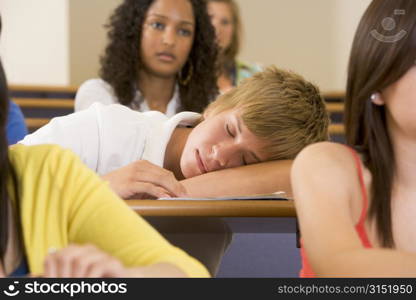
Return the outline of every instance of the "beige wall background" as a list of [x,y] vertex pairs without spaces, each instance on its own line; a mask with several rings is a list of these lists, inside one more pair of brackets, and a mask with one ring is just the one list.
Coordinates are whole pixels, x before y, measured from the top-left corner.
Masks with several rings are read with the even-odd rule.
[[0,0],[0,12],[2,19],[2,31],[0,43],[0,55],[10,83],[33,84],[40,85],[45,84],[66,85],[70,82],[69,77],[69,48],[68,31],[69,21],[67,12],[68,8],[68,0]]
[[[87,79],[98,75],[99,58],[103,51],[106,43],[106,31],[104,25],[112,11],[123,0],[0,0],[0,11],[3,21],[3,32],[0,44],[0,52],[11,84],[64,85],[78,85]],[[319,85],[324,92],[344,90],[347,61],[353,36],[361,15],[372,0],[236,0],[240,7],[244,30],[244,41],[239,59],[250,62],[258,62],[264,65],[274,65],[298,72]]]
[[252,62],[259,62],[267,65],[271,64],[298,72],[319,85],[323,91],[333,91],[344,90],[346,78],[346,71],[349,53],[355,31],[361,17],[371,0],[261,0],[257,1],[249,0],[237,0],[240,8],[244,24],[244,43],[240,55],[240,59]]
[[106,30],[103,25],[107,23],[109,17],[112,12],[122,1],[120,0],[70,0],[69,11],[69,18],[71,23],[69,27],[70,49],[70,59],[71,63],[70,82],[71,85],[79,85],[87,79],[98,76],[99,64],[99,57],[102,54],[106,44]]

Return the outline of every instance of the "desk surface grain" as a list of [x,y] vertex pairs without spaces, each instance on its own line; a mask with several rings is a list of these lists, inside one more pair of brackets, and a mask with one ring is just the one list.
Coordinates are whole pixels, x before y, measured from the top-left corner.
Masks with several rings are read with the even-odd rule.
[[126,200],[126,203],[136,212],[143,216],[179,216],[184,217],[188,216],[205,217],[295,217],[296,215],[293,201],[256,200],[226,200],[228,201],[206,200],[201,201],[193,200]]

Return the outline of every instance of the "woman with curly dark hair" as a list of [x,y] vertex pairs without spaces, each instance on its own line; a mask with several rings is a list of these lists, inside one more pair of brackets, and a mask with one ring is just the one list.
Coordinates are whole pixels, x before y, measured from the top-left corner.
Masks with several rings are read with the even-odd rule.
[[215,44],[215,33],[208,17],[205,0],[125,0],[115,11],[110,19],[108,36],[109,43],[101,60],[100,79],[91,79],[82,84],[76,95],[75,104],[75,110],[79,111],[88,107],[95,102],[106,104],[119,103],[138,111],[157,110],[171,116],[178,112],[186,110],[190,111],[201,112],[217,94],[215,64],[217,52]]

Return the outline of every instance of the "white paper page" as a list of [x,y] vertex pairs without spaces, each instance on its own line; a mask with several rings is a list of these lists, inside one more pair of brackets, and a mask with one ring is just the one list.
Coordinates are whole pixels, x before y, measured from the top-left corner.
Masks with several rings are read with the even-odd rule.
[[227,200],[289,200],[291,199],[287,198],[286,193],[282,191],[278,191],[278,192],[267,194],[258,194],[250,195],[238,196],[216,197],[186,198],[179,197],[163,198],[159,198],[156,200],[211,200],[222,200],[220,201]]

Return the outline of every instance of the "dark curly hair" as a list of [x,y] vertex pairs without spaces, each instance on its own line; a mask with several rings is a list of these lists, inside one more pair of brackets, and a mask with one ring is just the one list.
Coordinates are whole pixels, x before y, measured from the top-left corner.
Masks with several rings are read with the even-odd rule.
[[[143,65],[139,56],[141,44],[142,29],[146,14],[154,0],[125,0],[122,4],[116,9],[106,26],[109,30],[108,35],[109,42],[101,59],[100,77],[113,87],[115,93],[120,103],[127,106],[131,104],[135,95],[138,72]],[[215,41],[215,32],[208,15],[205,0],[189,0],[192,5],[196,24],[194,41],[188,59],[183,68],[189,71],[189,65],[193,66],[193,75],[186,86],[179,83],[179,90],[181,102],[178,111],[189,111],[202,112],[209,102],[214,99],[218,92],[216,81],[216,73],[215,64],[217,56],[217,49]]]

